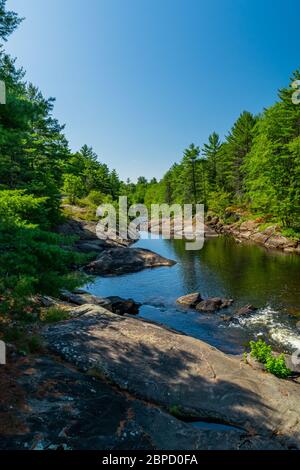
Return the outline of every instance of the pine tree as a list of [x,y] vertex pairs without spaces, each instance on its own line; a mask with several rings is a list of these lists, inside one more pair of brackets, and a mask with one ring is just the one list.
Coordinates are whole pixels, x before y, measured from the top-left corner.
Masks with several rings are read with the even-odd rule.
[[230,132],[226,138],[226,141],[221,150],[222,154],[222,170],[223,174],[219,176],[223,181],[223,189],[239,200],[242,198],[244,185],[244,178],[243,165],[246,155],[250,152],[253,138],[253,130],[257,120],[250,112],[244,111],[239,117],[233,126]]
[[218,162],[220,155],[221,144],[219,136],[215,131],[208,137],[208,143],[204,144],[202,152],[207,162],[207,180],[210,191],[215,191],[218,185],[218,170],[219,162]]

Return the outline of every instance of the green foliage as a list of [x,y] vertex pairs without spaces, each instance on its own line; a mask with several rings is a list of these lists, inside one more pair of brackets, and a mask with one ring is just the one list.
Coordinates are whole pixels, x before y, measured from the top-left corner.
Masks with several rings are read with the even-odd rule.
[[19,353],[25,355],[32,353],[36,353],[41,351],[43,347],[43,343],[41,337],[37,334],[32,334],[28,333],[24,327],[25,326],[11,326],[5,329],[3,336],[4,341],[10,343],[14,343]]
[[8,36],[15,30],[18,25],[22,20],[23,19],[18,18],[17,14],[15,12],[11,11],[7,11],[5,7],[6,5],[6,0],[0,0],[0,38],[5,41],[6,41]]
[[277,357],[275,357],[269,356],[265,364],[265,367],[267,371],[271,373],[280,378],[286,378],[291,375],[291,371],[286,365],[285,361],[284,354],[281,354]]
[[286,228],[281,231],[283,235],[287,237],[293,239],[291,240],[299,241],[300,239],[300,226],[298,229],[298,227],[294,229],[292,228]]
[[268,358],[271,356],[272,352],[271,346],[268,345],[261,339],[257,341],[250,341],[250,347],[251,351],[250,353],[252,357],[256,358],[259,362],[264,363],[266,363]]
[[184,414],[180,406],[178,405],[171,405],[169,408],[169,413],[175,417],[180,418],[181,418],[185,415]]
[[221,190],[213,192],[210,192],[208,198],[208,205],[209,209],[213,211],[215,213],[220,216],[224,216],[226,209],[229,205],[231,200],[231,198],[230,194],[225,192]]
[[46,308],[41,311],[40,318],[43,322],[48,323],[53,323],[69,319],[70,315],[64,310],[58,307],[54,306],[50,306],[49,308]]
[[65,195],[66,195],[70,203],[71,204],[75,204],[79,197],[80,198],[84,193],[84,185],[82,179],[78,176],[71,174],[65,174],[64,177],[64,181],[62,190]]
[[[56,295],[61,287],[73,288],[81,284],[84,276],[78,273],[72,274],[72,270],[84,262],[86,257],[70,250],[73,240],[45,230],[27,220],[22,219],[25,213],[29,219],[31,207],[33,218],[42,213],[44,205],[44,199],[36,198],[14,191],[0,191],[0,211],[3,215],[0,222],[0,293],[2,300],[0,307],[0,312],[16,312],[22,310],[26,305],[30,295],[40,292]],[[24,206],[21,205],[24,200]]]
[[[202,154],[199,147],[192,144],[184,152],[182,160],[171,167],[160,181],[153,184],[140,177],[136,185],[127,183],[125,190],[134,202],[145,202],[148,206],[152,203],[204,203],[205,207],[225,219],[227,206],[242,206],[250,218],[260,218],[268,224],[278,224],[285,235],[299,241],[300,225],[300,107],[292,103],[291,96],[294,90],[290,86],[279,91],[279,100],[257,117],[246,111],[241,113],[222,144],[217,133],[213,132],[203,146]],[[296,71],[290,81],[300,80],[300,71]]]
[[[53,98],[46,99],[36,87],[25,81],[25,70],[16,68],[15,61],[4,50],[0,43],[0,79],[5,82],[7,95],[6,106],[0,106],[0,313],[18,314],[27,311],[30,297],[37,293],[46,293],[56,295],[61,287],[72,289],[82,284],[86,277],[75,270],[88,259],[72,250],[73,240],[54,233],[53,228],[61,219],[61,199],[63,192],[73,205],[80,198],[87,198],[90,211],[94,211],[94,204],[99,203],[98,195],[113,199],[119,194],[121,183],[116,172],[108,169],[107,165],[101,163],[91,147],[84,145],[79,152],[72,153],[63,132],[63,127],[52,115],[54,102]],[[0,40],[5,41],[21,22],[16,13],[6,10],[6,0],[0,0]]]
[[250,345],[251,351],[250,353],[252,357],[256,358],[257,360],[265,365],[265,369],[269,372],[280,378],[287,378],[291,374],[291,370],[287,367],[285,361],[284,354],[281,354],[277,357],[272,354],[272,350],[270,346],[266,344],[262,339],[257,341],[250,341]]

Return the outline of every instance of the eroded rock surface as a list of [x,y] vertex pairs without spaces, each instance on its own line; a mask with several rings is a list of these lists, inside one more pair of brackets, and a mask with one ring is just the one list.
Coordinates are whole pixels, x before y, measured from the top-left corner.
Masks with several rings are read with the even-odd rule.
[[300,428],[299,385],[291,380],[281,380],[270,374],[253,369],[238,358],[227,355],[201,341],[166,329],[160,326],[135,318],[117,316],[98,306],[90,305],[86,314],[59,325],[48,327],[43,334],[50,348],[83,371],[97,371],[98,375],[108,379],[122,389],[126,390],[138,397],[167,408],[176,405],[188,415],[203,419],[216,420],[242,428],[251,438],[273,442],[273,446],[295,447],[300,448]]
[[146,249],[138,248],[115,248],[106,250],[94,261],[87,265],[86,270],[88,273],[102,275],[118,275],[131,272],[136,272],[146,268],[150,268],[164,266],[171,266],[177,263],[172,260],[163,257],[158,254]]
[[[100,378],[84,374],[65,364],[57,361],[55,357],[43,356],[39,358],[32,357],[19,359],[16,364],[9,364],[0,376],[0,386],[2,399],[0,410],[0,450],[91,450],[178,449],[208,449],[212,446],[217,449],[260,448],[263,444],[274,449],[274,444],[268,440],[254,439],[249,443],[246,434],[233,431],[227,432],[198,430],[150,404],[143,402],[117,390]],[[14,375],[9,374],[12,366]]]

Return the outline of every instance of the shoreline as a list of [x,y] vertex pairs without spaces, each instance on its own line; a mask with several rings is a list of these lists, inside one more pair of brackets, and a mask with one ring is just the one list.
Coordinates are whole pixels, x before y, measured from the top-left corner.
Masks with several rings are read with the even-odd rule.
[[262,228],[262,225],[254,220],[249,220],[242,222],[236,222],[231,224],[227,224],[218,217],[216,216],[208,216],[206,220],[207,225],[217,233],[221,235],[228,235],[234,238],[237,242],[244,243],[252,243],[263,247],[268,250],[278,251],[287,254],[291,254],[300,255],[300,241],[290,239],[282,235],[277,225],[270,225],[266,228]]
[[[77,304],[79,295],[72,292],[73,300],[65,295],[64,302],[53,299],[56,306],[64,305],[70,318],[52,324],[40,325],[39,333],[45,342],[42,354],[31,354],[24,358],[9,348],[8,364],[5,368],[14,403],[12,408],[9,399],[2,415],[2,422],[13,421],[14,425],[10,432],[2,435],[3,448],[11,449],[106,449],[113,445],[128,449],[134,448],[173,449],[185,448],[203,450],[216,449],[300,449],[300,420],[297,406],[300,381],[298,376],[283,380],[268,373],[253,361],[245,361],[242,357],[224,353],[207,343],[162,324],[135,316],[138,305],[132,299],[106,298],[82,294],[82,303]],[[61,233],[75,232],[79,237],[74,249],[87,253],[96,251],[98,257],[109,252],[113,255],[128,250],[128,243],[97,240],[93,223],[71,220],[61,229]],[[71,434],[75,416],[76,427],[87,428],[84,438]],[[217,429],[202,429],[203,423],[212,422]],[[101,409],[110,409],[110,425]],[[63,410],[62,418],[53,413],[53,402],[57,410]],[[43,412],[35,396],[43,397]],[[98,404],[97,409],[90,404],[94,399]],[[44,386],[45,380],[50,384],[47,391]],[[218,428],[218,423],[224,424],[223,428]],[[108,433],[101,434],[104,427]],[[129,306],[133,314],[127,313]],[[63,408],[69,402],[69,409]],[[194,424],[200,423],[199,430]],[[92,415],[93,423],[89,424]]]

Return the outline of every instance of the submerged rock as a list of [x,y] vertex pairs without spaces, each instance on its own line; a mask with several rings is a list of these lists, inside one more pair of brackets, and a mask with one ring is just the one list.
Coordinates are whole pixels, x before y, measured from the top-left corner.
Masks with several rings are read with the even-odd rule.
[[94,261],[87,265],[86,270],[88,273],[102,275],[118,275],[132,272],[136,272],[146,268],[150,268],[164,266],[171,266],[177,263],[175,261],[165,258],[154,252],[146,249],[138,248],[114,248],[106,250]]

